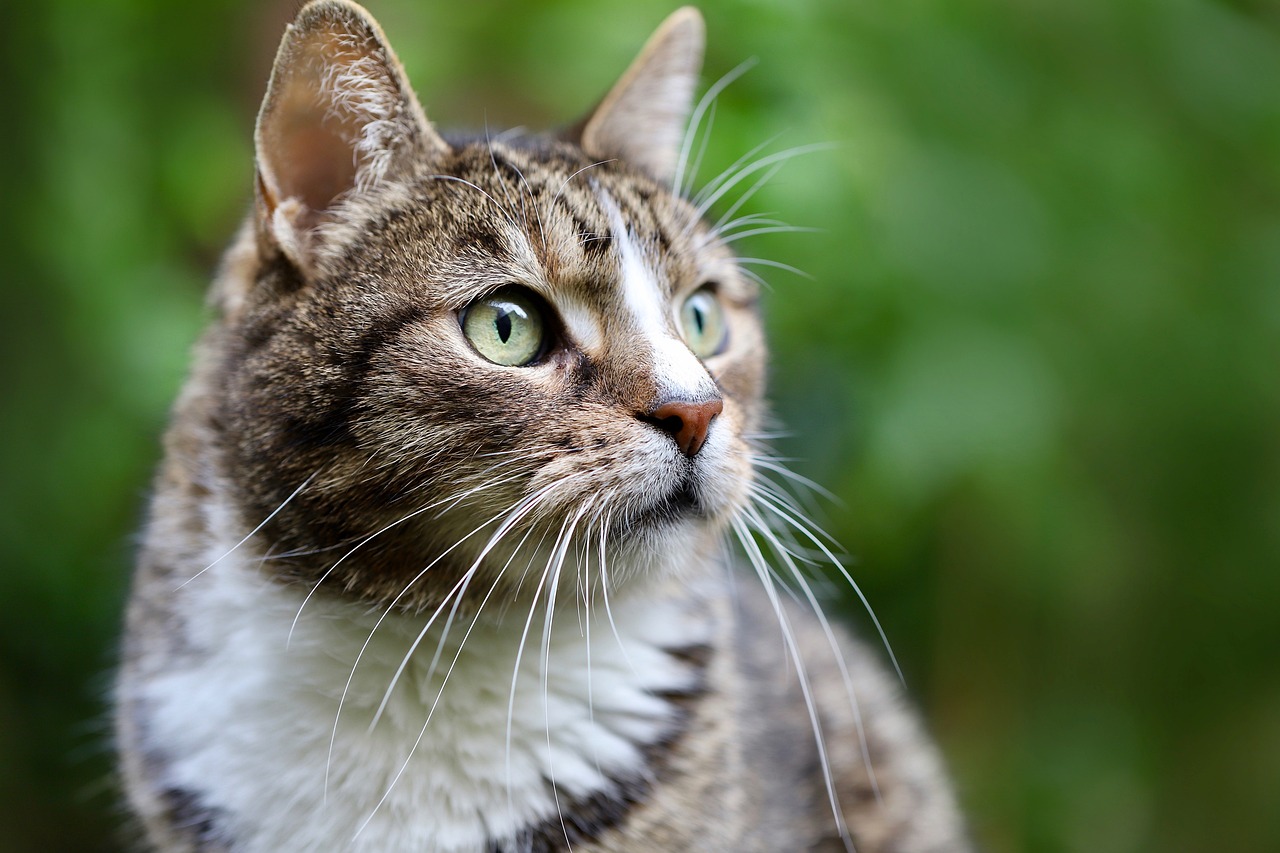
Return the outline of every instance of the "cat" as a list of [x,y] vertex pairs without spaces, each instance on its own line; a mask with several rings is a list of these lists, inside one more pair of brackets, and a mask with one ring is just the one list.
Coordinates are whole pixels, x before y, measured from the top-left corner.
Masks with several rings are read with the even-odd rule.
[[[781,469],[760,445],[765,357],[756,283],[728,249],[735,223],[715,229],[683,193],[687,124],[704,46],[704,21],[694,8],[676,10],[588,117],[559,135],[441,136],[427,120],[380,28],[364,9],[344,0],[309,3],[285,32],[256,127],[256,200],[211,289],[214,313],[174,412],[135,571],[116,695],[116,727],[124,789],[150,848],[165,851],[796,851],[957,851],[969,846],[940,758],[875,656],[826,619],[800,573],[801,546],[822,547],[766,475]],[[733,534],[760,577],[734,576],[722,544]],[[794,590],[776,584],[770,570],[794,579]]]

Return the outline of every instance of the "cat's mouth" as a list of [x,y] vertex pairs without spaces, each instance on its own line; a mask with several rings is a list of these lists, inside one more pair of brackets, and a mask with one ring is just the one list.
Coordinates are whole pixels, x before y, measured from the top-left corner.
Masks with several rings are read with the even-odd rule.
[[669,491],[655,500],[642,514],[643,521],[655,527],[660,527],[683,521],[708,519],[711,514],[704,497],[699,492],[695,484],[696,476],[691,470]]
[[705,517],[706,513],[705,507],[693,486],[693,476],[689,475],[684,478],[673,491],[659,501],[650,512],[660,516],[668,516],[673,519],[686,516]]

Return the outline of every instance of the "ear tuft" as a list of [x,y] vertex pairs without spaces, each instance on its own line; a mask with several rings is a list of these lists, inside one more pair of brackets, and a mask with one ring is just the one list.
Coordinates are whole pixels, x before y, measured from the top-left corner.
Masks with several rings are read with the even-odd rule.
[[344,194],[363,191],[409,168],[415,162],[448,151],[448,147],[430,126],[379,26],[362,7],[345,0],[318,0],[303,7],[283,37],[257,123],[255,137],[260,194],[267,231],[289,255],[304,244],[302,233],[285,233],[290,225],[297,232],[308,230]]
[[683,7],[670,15],[653,34],[635,60],[594,111],[581,125],[579,142],[586,154],[601,159],[616,158],[629,162],[664,182],[671,180],[676,170],[682,140],[701,68],[705,42],[705,25],[700,12],[692,7]]

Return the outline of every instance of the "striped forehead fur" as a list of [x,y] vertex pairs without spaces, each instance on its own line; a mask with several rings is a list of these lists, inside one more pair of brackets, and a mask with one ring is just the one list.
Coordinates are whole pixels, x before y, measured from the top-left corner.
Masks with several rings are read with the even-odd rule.
[[[602,190],[622,214],[628,232],[666,262],[679,264],[678,277],[697,278],[701,268],[689,264],[725,266],[731,257],[710,238],[709,229],[698,222],[692,207],[643,175],[615,161],[592,161],[572,145],[531,138],[522,147],[506,142],[475,140],[455,145],[455,153],[431,169],[402,181],[385,182],[370,192],[348,195],[318,230],[323,236],[318,263],[331,272],[355,249],[363,248],[371,231],[379,231],[395,218],[413,217],[425,227],[451,231],[458,264],[445,268],[442,273],[466,272],[467,261],[504,261],[529,278],[525,283],[536,288],[605,286],[614,277],[606,267],[614,253],[612,225],[598,195]],[[467,278],[448,280],[440,279],[450,302],[464,304],[476,295]],[[695,244],[696,237],[711,245],[704,250]]]

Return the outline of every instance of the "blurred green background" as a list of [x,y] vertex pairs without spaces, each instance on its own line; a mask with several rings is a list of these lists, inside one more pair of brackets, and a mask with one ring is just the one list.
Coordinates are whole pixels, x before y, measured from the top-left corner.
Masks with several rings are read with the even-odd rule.
[[[821,512],[848,550],[952,766],[976,836],[989,851],[1280,851],[1280,10],[1272,2],[1163,0],[718,0],[703,5],[709,25],[708,83],[752,55],[761,62],[721,97],[702,180],[777,134],[769,150],[830,140],[836,149],[796,159],[748,207],[823,232],[761,239],[742,251],[802,267],[814,280],[767,269],[777,415],[793,430],[780,450],[842,498]],[[202,318],[202,290],[250,197],[252,120],[291,2],[48,1],[0,6],[5,132],[0,134],[3,404],[0,449],[0,851],[119,850],[105,706],[132,543],[165,417]],[[671,5],[633,0],[470,3],[370,0],[434,119],[447,127],[546,126],[571,119],[601,94]]]

